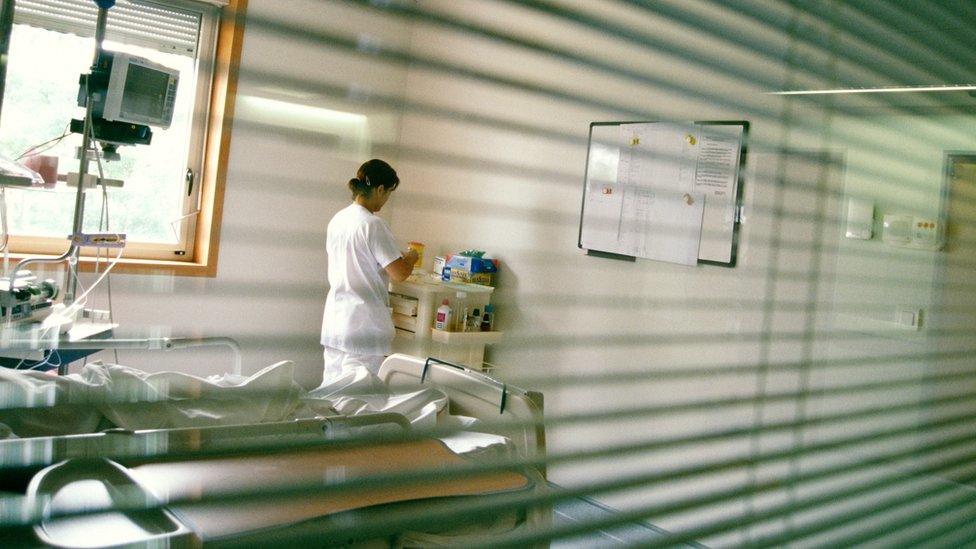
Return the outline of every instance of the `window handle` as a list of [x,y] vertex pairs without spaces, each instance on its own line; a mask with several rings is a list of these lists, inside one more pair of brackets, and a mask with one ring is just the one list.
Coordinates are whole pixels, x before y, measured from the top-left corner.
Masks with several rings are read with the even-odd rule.
[[185,174],[185,181],[187,185],[187,197],[191,196],[194,182],[194,176],[193,172],[191,168],[187,168]]

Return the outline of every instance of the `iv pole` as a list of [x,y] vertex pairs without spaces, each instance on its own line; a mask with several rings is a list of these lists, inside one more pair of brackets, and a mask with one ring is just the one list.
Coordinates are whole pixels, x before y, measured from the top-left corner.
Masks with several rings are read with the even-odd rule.
[[[73,220],[72,237],[82,232],[84,217],[85,193],[85,179],[88,172],[89,152],[91,148],[93,93],[86,80],[86,112],[82,140],[78,181]],[[58,263],[67,259],[69,264],[66,275],[65,292],[63,302],[69,306],[74,300],[78,282],[76,270],[80,248],[75,243],[73,239],[69,243],[69,249],[60,256],[52,258],[27,258],[20,261],[14,268],[10,276],[11,284],[16,280],[16,274],[30,263]],[[93,71],[103,50],[103,44],[107,22],[108,10],[114,6],[116,0],[94,0],[98,8],[95,33],[95,50],[92,66]]]
[[[234,373],[240,374],[242,370],[240,347],[236,340],[224,337],[210,338],[177,338],[87,341],[64,342],[58,345],[59,350],[142,349],[178,349],[201,346],[222,345],[230,347],[234,354]],[[85,191],[84,179],[88,171],[88,154],[92,146],[92,127],[93,93],[86,79],[86,111],[80,158],[78,185],[75,204],[72,236],[81,233],[84,219]],[[80,248],[71,237],[68,250],[60,256],[53,258],[27,258],[20,261],[15,267],[10,276],[11,284],[16,280],[16,273],[30,263],[57,263],[65,260],[69,261],[64,302],[69,305],[73,302],[77,286],[76,271],[69,267],[77,265]],[[94,0],[98,8],[95,36],[96,44],[92,67],[93,72],[103,50],[108,10],[115,5],[116,0]],[[3,19],[12,21],[12,16],[14,0],[3,0]],[[67,373],[66,363],[58,366],[59,376]],[[5,48],[6,40],[2,40],[0,46]],[[4,68],[6,64],[3,58],[0,69]],[[31,340],[31,348],[37,343]]]
[[2,108],[3,97],[6,79],[6,74],[8,59],[9,44],[12,30],[13,22],[14,0],[3,0],[2,6],[0,6],[0,108]]

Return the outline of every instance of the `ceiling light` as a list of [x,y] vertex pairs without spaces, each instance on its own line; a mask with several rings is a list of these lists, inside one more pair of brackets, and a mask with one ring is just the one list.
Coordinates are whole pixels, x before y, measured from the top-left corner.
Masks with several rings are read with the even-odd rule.
[[922,86],[900,87],[864,88],[834,89],[812,90],[797,90],[768,92],[768,94],[777,95],[816,95],[839,94],[880,93],[932,92],[976,91],[976,85],[956,85],[952,86]]

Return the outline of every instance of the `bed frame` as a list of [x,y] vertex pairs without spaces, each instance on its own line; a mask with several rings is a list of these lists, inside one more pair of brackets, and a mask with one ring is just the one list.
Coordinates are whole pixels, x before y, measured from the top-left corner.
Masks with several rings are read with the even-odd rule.
[[[196,428],[142,430],[134,431],[115,429],[99,433],[0,441],[0,448],[7,457],[21,457],[5,464],[7,472],[19,472],[30,481],[26,499],[51,498],[60,490],[79,480],[95,480],[102,483],[114,494],[115,487],[139,488],[128,469],[108,460],[115,459],[128,463],[132,471],[161,462],[190,459],[199,452],[203,456],[227,450],[274,449],[291,444],[327,439],[345,439],[351,429],[379,426],[396,431],[409,430],[409,425],[400,414],[381,413],[347,417],[323,417],[274,423]],[[482,431],[509,437],[519,455],[530,458],[545,455],[545,439],[542,417],[542,395],[509,386],[482,373],[432,358],[424,359],[396,353],[384,361],[378,375],[391,391],[400,392],[432,387],[444,392],[449,397],[451,414],[474,417],[485,421]],[[201,541],[194,532],[184,527],[163,507],[154,513],[142,514],[139,523],[147,529],[146,542],[163,542],[175,547],[196,545]],[[71,547],[71,543],[60,545],[55,534],[58,524],[41,522],[34,526],[33,535],[21,528],[21,542],[33,539],[48,545]],[[524,509],[522,523],[526,527],[545,525],[551,521],[551,512],[545,505]],[[545,490],[544,468],[519,472],[534,491]],[[423,499],[402,502],[414,506],[422,504]],[[146,498],[151,499],[153,494],[147,490]],[[242,539],[261,540],[260,536]]]
[[511,422],[513,427],[492,429],[492,433],[510,437],[520,455],[530,457],[545,455],[545,432],[543,424],[543,394],[510,386],[482,373],[463,366],[433,358],[424,359],[404,354],[392,354],[381,365],[378,376],[393,391],[414,389],[421,387],[434,386],[448,395],[450,414],[469,416],[489,421],[493,424]]

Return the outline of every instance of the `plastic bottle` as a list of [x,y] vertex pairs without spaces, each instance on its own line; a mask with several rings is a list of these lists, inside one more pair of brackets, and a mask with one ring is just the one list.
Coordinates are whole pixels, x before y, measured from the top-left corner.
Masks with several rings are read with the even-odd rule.
[[434,328],[438,330],[449,330],[451,325],[452,316],[452,312],[449,301],[446,297],[442,302],[442,305],[436,310]]
[[453,323],[449,323],[446,330],[453,331],[463,331],[463,326],[460,321],[460,317],[462,312],[462,308],[467,298],[467,293],[463,291],[458,291],[456,294],[455,306],[452,318]]
[[468,329],[470,318],[467,307],[462,308],[462,314],[458,317],[457,321],[458,327],[458,331],[463,332],[469,331]]
[[485,307],[484,313],[482,317],[480,327],[481,331],[493,331],[493,324],[494,320],[493,309],[492,305],[488,304]]
[[476,332],[480,330],[481,317],[481,313],[478,308],[474,308],[471,316],[468,320],[467,331]]

